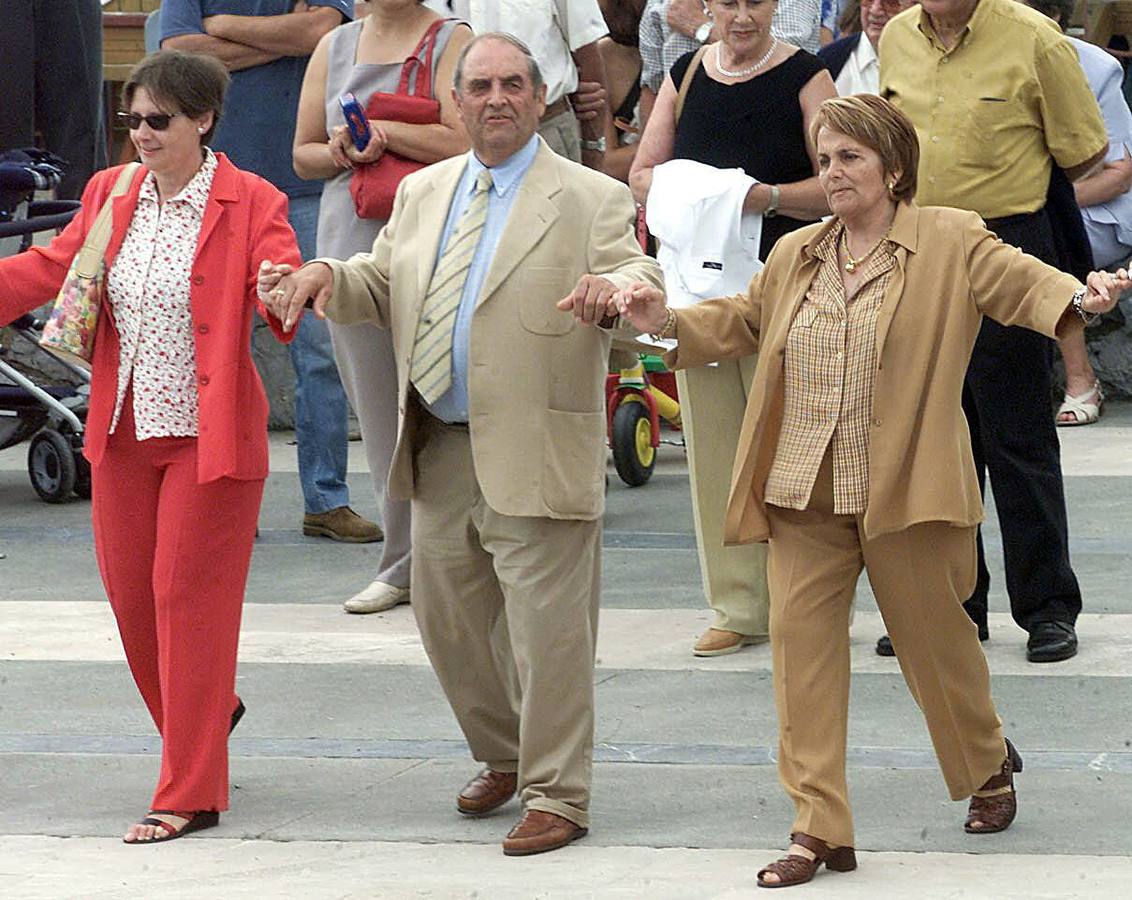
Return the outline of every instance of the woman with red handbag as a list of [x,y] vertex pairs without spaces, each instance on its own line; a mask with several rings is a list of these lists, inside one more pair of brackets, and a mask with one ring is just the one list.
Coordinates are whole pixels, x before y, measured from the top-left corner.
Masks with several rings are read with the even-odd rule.
[[281,341],[292,337],[258,302],[254,284],[261,259],[300,259],[287,216],[286,196],[260,177],[240,170],[208,146],[221,112],[229,74],[213,56],[167,50],[147,56],[132,70],[122,90],[124,112],[118,113],[142,159],[136,173],[121,166],[95,174],[83,192],[83,210],[51,244],[0,261],[0,325],[40,305],[69,280],[69,265],[107,207],[112,227],[100,248],[101,268],[84,454],[91,464],[93,526],[98,564],[132,674],[162,738],[161,771],[149,813],[127,830],[123,840],[134,846],[167,841],[216,824],[228,804],[228,735],[244,711],[234,692],[238,639],[244,592],[268,463],[266,396],[249,353],[253,311],[258,310]]
[[[303,178],[324,180],[318,225],[317,254],[341,259],[369,251],[390,212],[397,184],[406,174],[423,166],[468,151],[469,141],[452,99],[452,78],[457,56],[471,38],[471,29],[455,20],[441,18],[417,0],[370,0],[370,14],[327,33],[311,56],[301,93],[294,147],[294,169]],[[385,538],[379,567],[373,582],[345,602],[346,610],[356,613],[378,612],[409,601],[410,533],[409,503],[390,499],[384,491],[397,431],[396,370],[390,333],[367,324],[347,325],[328,323],[343,384],[357,415],[382,516]],[[340,99],[352,93],[364,109],[370,133],[368,142],[359,150],[347,128]]]

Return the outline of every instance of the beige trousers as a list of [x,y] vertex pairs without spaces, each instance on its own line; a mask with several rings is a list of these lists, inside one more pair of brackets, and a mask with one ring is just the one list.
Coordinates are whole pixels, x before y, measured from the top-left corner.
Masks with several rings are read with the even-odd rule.
[[416,460],[417,477],[412,506],[412,605],[428,656],[475,758],[497,771],[517,772],[522,806],[552,813],[588,828],[594,722],[593,677],[600,585],[601,520],[587,521],[504,516],[487,507],[475,477],[468,429],[443,425],[425,414]]
[[767,635],[769,602],[766,575],[766,548],[763,544],[723,547],[723,528],[731,476],[748,395],[757,363],[757,355],[709,366],[677,372],[679,399],[687,452],[694,521],[704,593],[709,606],[715,613],[714,627],[750,636]]
[[780,734],[778,764],[781,781],[797,807],[792,831],[802,831],[834,845],[854,845],[853,827],[846,786],[846,744],[850,673],[849,618],[857,577],[865,567],[909,690],[922,710],[950,796],[955,800],[967,798],[998,771],[1005,757],[1004,740],[990,691],[990,675],[974,625],[961,606],[974,586],[976,572],[975,529],[929,522],[870,539],[864,535],[860,516],[832,514],[832,464],[827,453],[808,508],[804,512],[767,506],[770,528],[768,568],[771,597],[770,633]]

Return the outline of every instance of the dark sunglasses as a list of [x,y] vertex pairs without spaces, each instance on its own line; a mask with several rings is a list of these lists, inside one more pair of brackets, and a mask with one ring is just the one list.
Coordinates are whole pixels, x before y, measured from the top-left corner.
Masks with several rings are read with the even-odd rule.
[[120,111],[116,115],[117,120],[132,131],[140,128],[143,121],[154,131],[163,131],[167,129],[170,123],[171,119],[182,114],[158,114],[142,115]]

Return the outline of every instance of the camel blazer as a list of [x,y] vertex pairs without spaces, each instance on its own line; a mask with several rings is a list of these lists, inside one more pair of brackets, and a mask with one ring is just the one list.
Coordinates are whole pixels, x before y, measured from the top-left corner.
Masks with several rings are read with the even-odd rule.
[[[984,314],[1001,323],[1026,327],[1051,337],[1060,336],[1058,329],[1080,327],[1075,315],[1063,319],[1078,281],[998,240],[973,212],[901,203],[889,234],[895,245],[896,267],[878,317],[876,332],[876,374],[868,452],[869,497],[864,517],[865,535],[873,537],[926,521],[973,527],[983,519],[983,509],[975,473],[968,429],[961,407],[961,392],[971,354]],[[734,465],[724,531],[726,545],[765,541],[770,537],[764,502],[765,484],[776,452],[784,407],[784,358],[787,335],[796,312],[821,264],[810,250],[837,222],[831,219],[782,236],[745,294],[708,301],[676,312],[678,347],[667,356],[668,365],[682,369],[760,352]]]
[[[557,156],[541,139],[539,149],[522,182],[472,317],[468,365],[469,425],[475,475],[488,506],[503,515],[592,520],[603,515],[606,456],[605,378],[611,337],[608,331],[578,324],[571,313],[557,310],[555,304],[570,293],[583,273],[603,275],[621,287],[638,280],[660,286],[663,278],[655,261],[642,254],[634,236],[635,209],[626,185]],[[410,362],[420,311],[427,291],[447,213],[468,157],[464,155],[437,163],[407,177],[399,186],[390,220],[377,237],[371,252],[343,261],[322,259],[334,272],[334,292],[326,310],[329,318],[344,324],[367,322],[391,329],[398,371],[399,432],[388,483],[392,497],[410,499],[413,489],[413,454],[418,421],[424,413],[409,385]]]
[[[280,322],[266,313],[256,294],[257,265],[263,258],[297,265],[300,261],[294,235],[288,223],[286,196],[263,179],[236,167],[220,152],[192,266],[190,300],[199,396],[198,482],[203,483],[224,477],[246,480],[264,479],[268,473],[267,426],[268,402],[250,353],[252,310],[258,308],[279,340],[290,341]],[[45,248],[35,248],[0,262],[0,323],[7,322],[51,299],[61,287],[70,266],[121,171],[121,166],[95,173],[83,193],[81,213]],[[95,466],[102,458],[115,404],[120,344],[110,304],[103,293],[92,362],[91,394],[85,428],[84,456]],[[126,193],[112,201],[112,233],[105,256],[107,268],[112,265],[131,223],[146,169],[140,168]]]

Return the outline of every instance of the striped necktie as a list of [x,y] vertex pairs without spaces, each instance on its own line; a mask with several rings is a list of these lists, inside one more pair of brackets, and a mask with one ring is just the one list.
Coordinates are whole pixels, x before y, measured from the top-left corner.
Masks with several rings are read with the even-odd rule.
[[485,169],[477,176],[474,195],[436,265],[424,302],[415,337],[409,378],[425,403],[434,404],[451,385],[451,356],[454,327],[467,275],[486,222],[489,191],[493,181],[490,171]]

